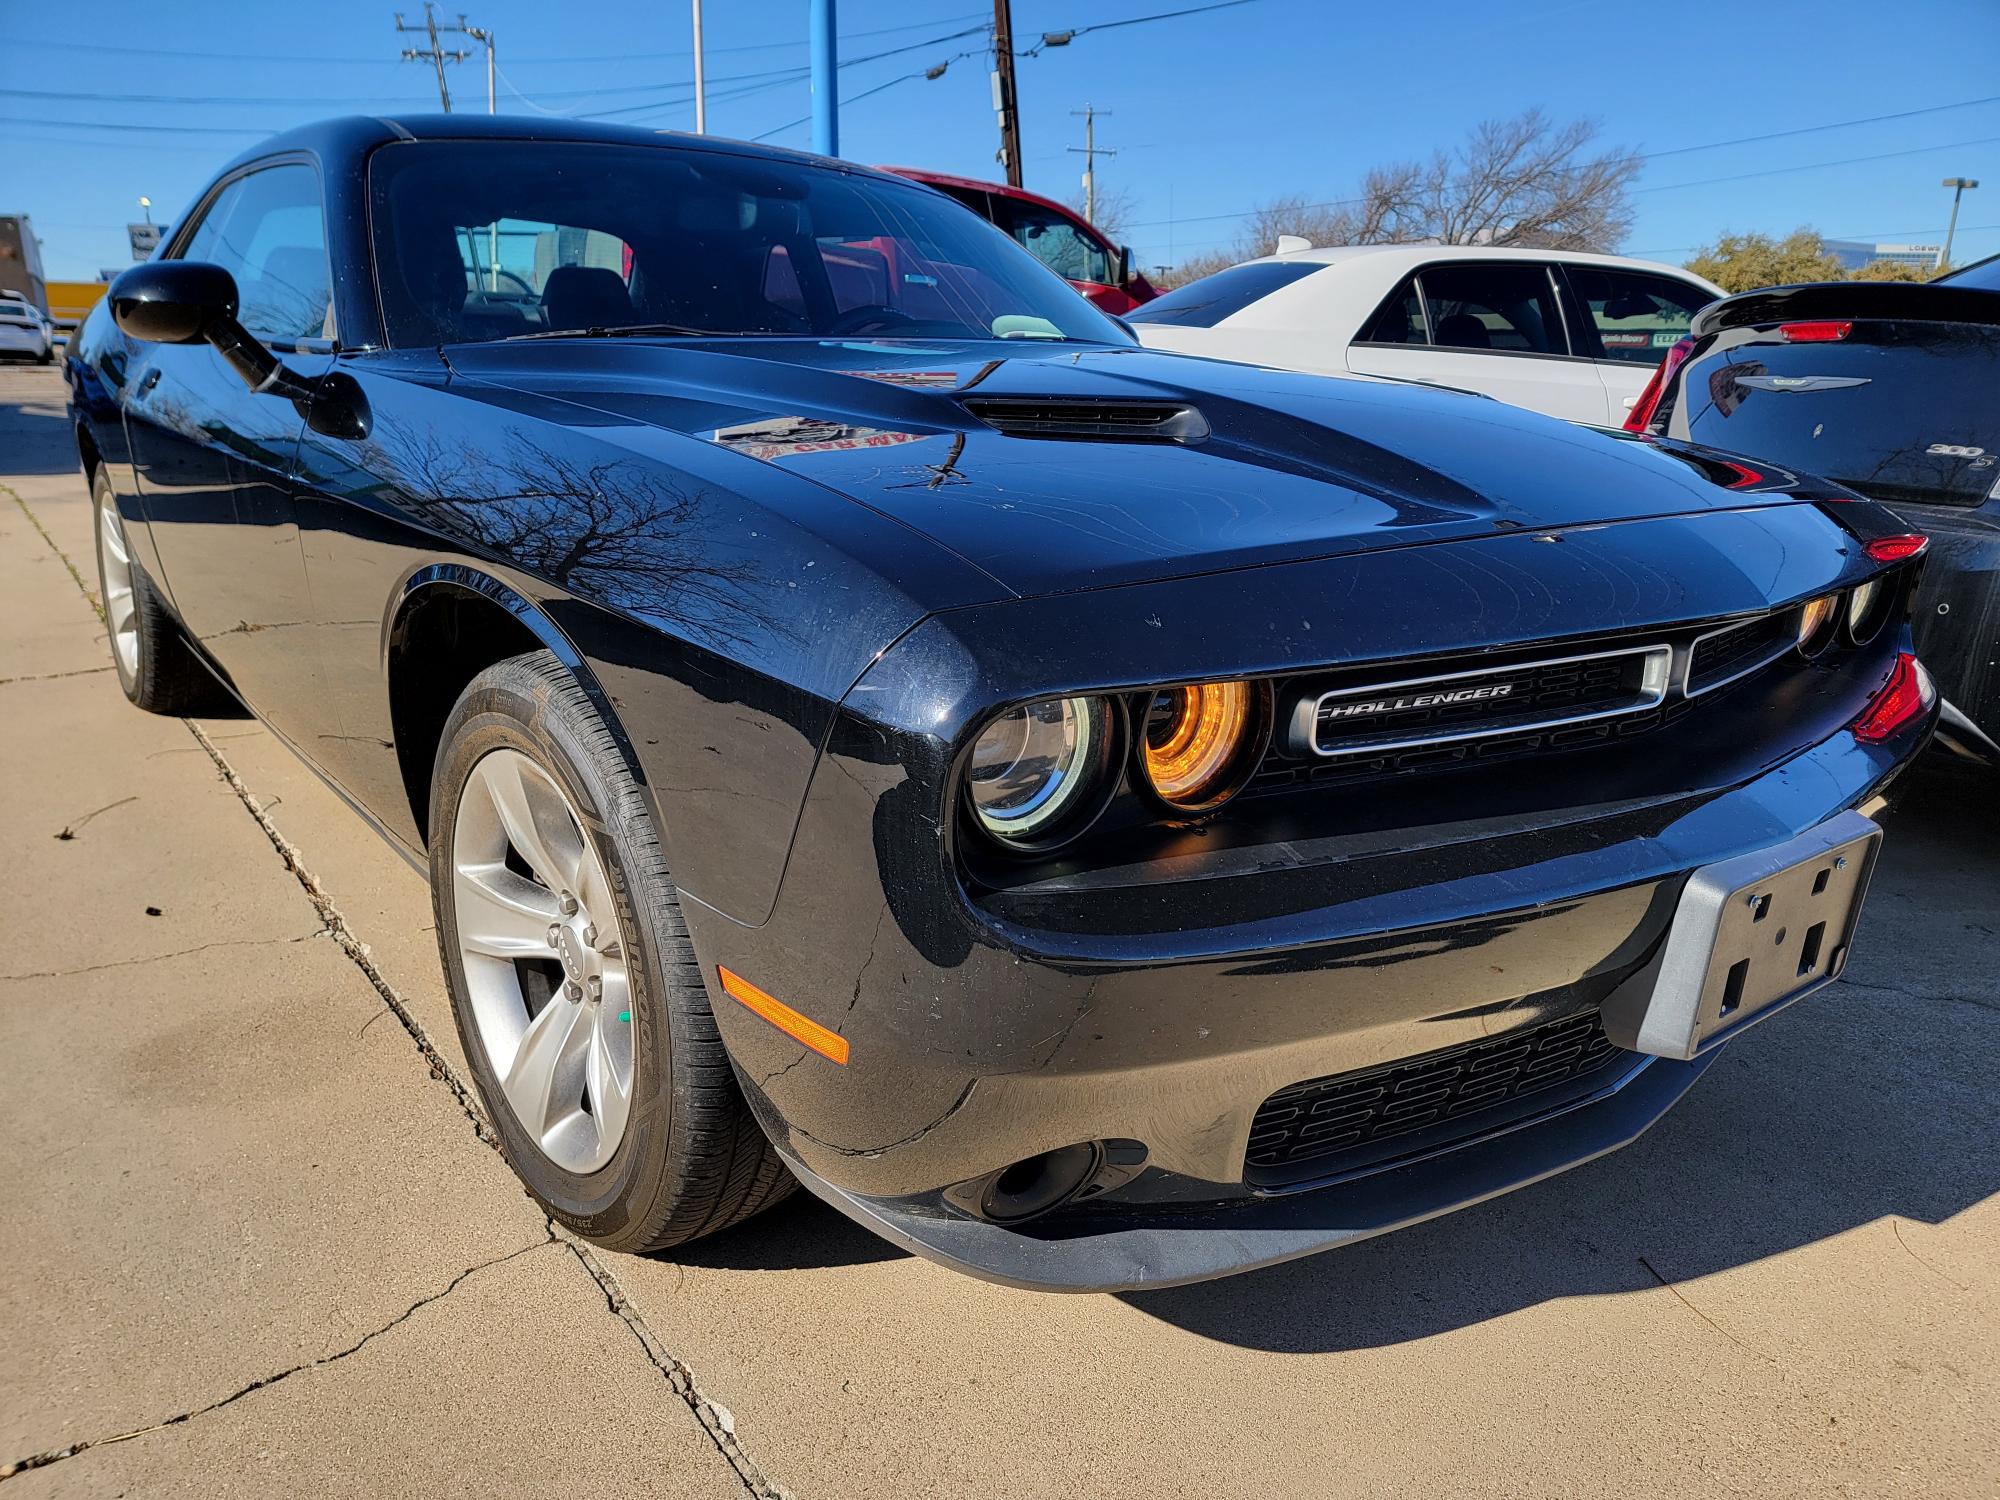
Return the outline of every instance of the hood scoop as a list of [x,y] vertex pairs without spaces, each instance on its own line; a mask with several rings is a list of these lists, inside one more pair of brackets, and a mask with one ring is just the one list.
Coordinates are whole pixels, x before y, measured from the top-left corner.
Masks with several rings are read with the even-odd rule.
[[1105,441],[1197,443],[1208,437],[1211,429],[1203,414],[1192,405],[1176,401],[975,396],[964,398],[963,405],[976,418],[1006,435],[1037,438]]

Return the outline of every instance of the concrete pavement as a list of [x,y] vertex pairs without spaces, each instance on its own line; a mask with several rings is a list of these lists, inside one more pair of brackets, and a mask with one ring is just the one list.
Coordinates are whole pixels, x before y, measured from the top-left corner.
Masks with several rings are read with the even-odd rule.
[[1927,775],[1894,820],[1851,979],[1737,1043],[1675,1114],[1628,1151],[1511,1198],[1346,1251],[1224,1283],[1121,1298],[1056,1298],[989,1287],[898,1254],[806,1197],[672,1259],[605,1256],[557,1238],[485,1142],[462,1078],[423,882],[265,732],[244,720],[189,726],[131,711],[110,674],[102,626],[63,558],[95,589],[87,502],[49,373],[0,370],[0,851],[0,1056],[8,1060],[0,1161],[0,1462],[4,1494],[512,1491],[600,1486],[676,1495],[1464,1494],[1991,1494],[2000,1484],[2000,965],[2000,802],[1993,784]]

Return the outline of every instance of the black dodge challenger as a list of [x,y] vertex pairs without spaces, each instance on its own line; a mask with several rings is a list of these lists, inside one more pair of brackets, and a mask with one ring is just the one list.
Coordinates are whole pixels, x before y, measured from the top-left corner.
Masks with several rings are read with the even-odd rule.
[[1840,973],[1877,849],[1884,790],[1934,729],[1936,695],[1911,650],[1907,608],[1924,540],[1841,487],[1665,440],[1588,431],[1453,391],[1285,373],[1148,352],[990,225],[922,186],[837,162],[719,141],[545,122],[343,119],[273,138],[221,172],[152,261],[121,276],[66,358],[119,682],[145,710],[255,713],[427,875],[462,1044],[510,1164],[559,1221],[600,1244],[640,1251],[723,1229],[803,1184],[897,1244],[994,1280],[1063,1290],[1152,1286],[1245,1270],[1401,1226],[1543,1178],[1633,1140],[1691,1086],[1729,1037]]

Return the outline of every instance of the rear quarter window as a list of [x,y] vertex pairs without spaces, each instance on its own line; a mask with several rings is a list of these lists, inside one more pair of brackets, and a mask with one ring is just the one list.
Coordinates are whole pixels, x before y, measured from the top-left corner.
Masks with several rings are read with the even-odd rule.
[[1211,327],[1278,290],[1328,267],[1322,262],[1259,262],[1228,268],[1178,288],[1125,314],[1126,321],[1185,327]]

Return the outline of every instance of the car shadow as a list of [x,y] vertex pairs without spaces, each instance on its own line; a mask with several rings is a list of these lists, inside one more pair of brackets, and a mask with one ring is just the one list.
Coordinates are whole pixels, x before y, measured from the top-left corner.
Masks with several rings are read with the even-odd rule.
[[[5,397],[0,399],[0,437],[4,437],[7,450],[5,469],[11,474],[27,476],[78,473],[80,466],[67,412],[68,390],[59,376],[38,366],[16,361],[0,367],[0,374],[15,376]],[[22,389],[18,377],[31,369],[47,377],[37,381],[31,391]]]
[[712,1269],[750,1271],[787,1271],[827,1269],[909,1258],[909,1253],[863,1228],[801,1188],[779,1206],[720,1233],[675,1248],[654,1253],[651,1258],[674,1264]]

